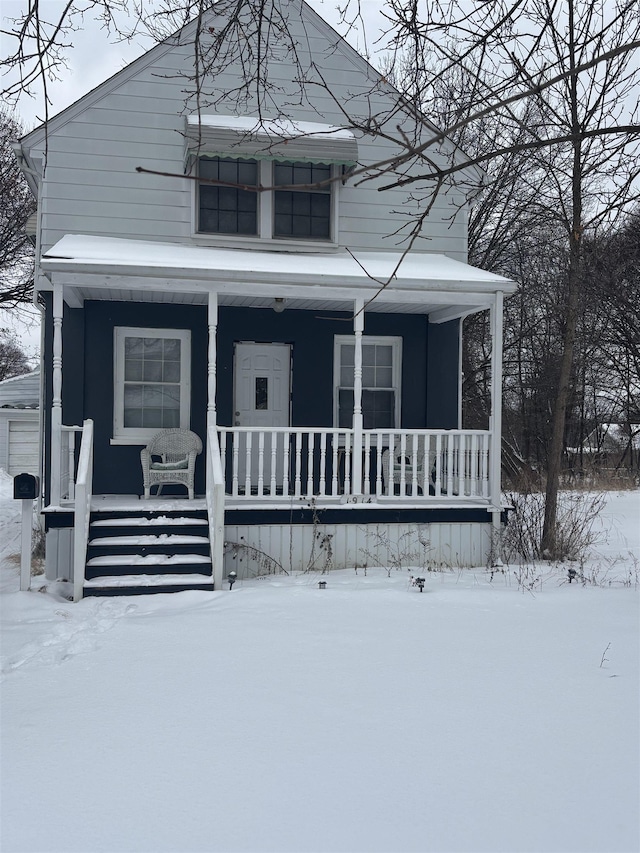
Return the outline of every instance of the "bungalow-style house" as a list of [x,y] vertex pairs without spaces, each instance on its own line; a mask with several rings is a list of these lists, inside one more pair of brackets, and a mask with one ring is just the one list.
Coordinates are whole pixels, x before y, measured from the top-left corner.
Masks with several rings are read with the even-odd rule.
[[[262,74],[271,81],[267,98],[249,86],[237,50],[216,74],[194,75],[194,21],[16,144],[15,151],[38,200],[36,288],[45,306],[45,479],[46,575],[73,580],[75,595],[230,588],[225,578],[273,571],[388,564],[399,542],[409,542],[436,565],[482,565],[493,556],[502,518],[500,478],[502,301],[514,283],[466,264],[466,193],[481,177],[472,169],[464,173],[465,187],[449,182],[425,202],[411,186],[383,190],[390,174],[362,181],[364,168],[402,155],[407,138],[420,142],[434,135],[434,126],[405,107],[396,91],[302,0],[283,1],[288,33],[271,31]],[[489,310],[493,328],[493,416],[488,430],[461,429],[461,325],[465,315]],[[196,24],[204,42],[221,30],[212,12],[210,20]],[[431,154],[437,160],[461,155],[446,139]],[[410,243],[404,229],[421,217],[420,237]],[[418,157],[401,167],[406,177],[425,167]]]

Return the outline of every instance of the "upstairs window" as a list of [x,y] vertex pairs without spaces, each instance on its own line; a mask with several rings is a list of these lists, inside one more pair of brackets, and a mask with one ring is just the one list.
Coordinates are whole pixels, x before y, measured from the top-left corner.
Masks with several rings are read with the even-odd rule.
[[[275,162],[274,167],[274,220],[273,237],[281,237],[329,240],[331,236],[331,167],[326,165],[298,162]],[[281,186],[287,189],[277,189]]]
[[252,160],[216,157],[201,157],[199,161],[199,178],[224,182],[220,184],[200,183],[198,197],[198,232],[218,234],[232,234],[246,236],[256,236],[258,232],[258,195],[256,191],[240,189],[239,186],[258,186],[258,164],[256,160]]
[[[391,429],[400,427],[401,338],[362,336],[362,401],[363,425],[365,429]],[[353,424],[354,388],[355,336],[335,336],[334,384],[335,388],[335,422],[338,427],[351,428]]]

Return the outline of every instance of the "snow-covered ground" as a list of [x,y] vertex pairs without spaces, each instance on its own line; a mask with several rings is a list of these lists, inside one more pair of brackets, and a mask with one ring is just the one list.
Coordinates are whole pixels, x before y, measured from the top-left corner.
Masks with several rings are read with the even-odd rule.
[[629,853],[639,850],[639,652],[637,575],[640,558],[640,492],[610,494],[602,521],[606,536],[585,568],[605,585],[566,584],[566,568],[537,567],[533,593],[522,589],[511,566],[491,581],[485,569],[427,574],[424,594],[409,584],[409,571],[364,570],[331,572],[322,591],[316,574],[238,582],[232,591],[86,600],[74,606],[54,591],[17,592],[19,567],[7,557],[19,550],[19,510],[10,497],[10,479],[0,474],[0,573],[2,580],[2,851],[110,851],[175,851],[365,852],[526,851]]

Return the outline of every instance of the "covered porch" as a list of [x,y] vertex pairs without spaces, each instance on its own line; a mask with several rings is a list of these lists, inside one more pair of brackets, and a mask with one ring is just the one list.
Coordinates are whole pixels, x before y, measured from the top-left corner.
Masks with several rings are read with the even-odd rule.
[[[388,253],[313,253],[204,248],[68,235],[43,256],[41,289],[50,301],[50,449],[46,502],[49,512],[73,511],[75,533],[81,531],[99,494],[135,500],[142,490],[134,484],[143,438],[116,432],[117,403],[112,403],[118,375],[114,360],[118,329],[141,325],[145,334],[166,326],[178,326],[192,336],[187,420],[206,445],[197,470],[196,491],[207,503],[212,534],[222,541],[229,514],[236,510],[347,509],[408,511],[423,508],[483,509],[500,524],[500,419],[492,415],[487,430],[462,430],[460,353],[462,317],[477,311],[490,311],[492,334],[492,412],[500,412],[503,294],[513,287],[504,279],[440,255]],[[244,354],[274,346],[288,348],[289,372],[281,384],[279,414],[274,421],[268,400],[278,384],[275,373],[247,367],[243,394],[238,365]],[[64,388],[79,375],[84,395],[74,395]]]

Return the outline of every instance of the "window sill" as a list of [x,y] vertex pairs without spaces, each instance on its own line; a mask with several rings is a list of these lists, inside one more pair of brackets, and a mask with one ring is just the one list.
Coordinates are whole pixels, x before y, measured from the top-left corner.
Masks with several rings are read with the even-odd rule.
[[136,446],[145,447],[158,431],[157,429],[147,437],[112,437],[109,443],[113,446]]
[[200,245],[212,246],[235,249],[256,249],[275,252],[281,251],[307,253],[329,254],[334,253],[339,249],[338,243],[334,241],[290,240],[283,238],[239,237],[231,235],[222,235],[193,232],[191,236],[194,241]]

